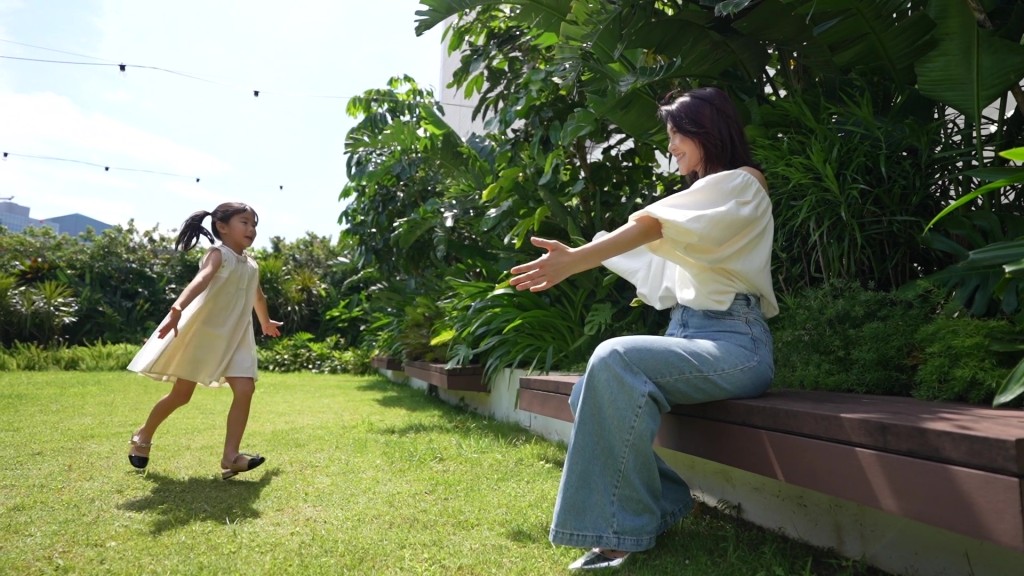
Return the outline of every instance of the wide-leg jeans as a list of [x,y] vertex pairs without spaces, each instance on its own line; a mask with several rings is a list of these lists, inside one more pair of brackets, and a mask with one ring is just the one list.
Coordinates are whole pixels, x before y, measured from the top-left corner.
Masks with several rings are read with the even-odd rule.
[[554,512],[550,536],[552,543],[576,547],[639,551],[654,547],[657,536],[686,516],[694,505],[688,484],[654,452],[653,443],[663,414],[676,404],[692,404],[762,395],[770,386],[774,373],[772,338],[755,296],[740,294],[726,311],[697,310],[681,305],[672,308],[670,324],[664,336],[627,336],[610,339],[597,346],[581,379],[575,384],[570,399],[574,422]]

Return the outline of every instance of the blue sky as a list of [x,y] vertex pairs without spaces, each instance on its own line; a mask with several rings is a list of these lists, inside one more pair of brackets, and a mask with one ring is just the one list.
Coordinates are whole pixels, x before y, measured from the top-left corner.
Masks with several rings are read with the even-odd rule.
[[[418,0],[355,1],[179,0],[175,3],[128,0],[0,0],[0,56],[99,63],[103,66],[69,65],[0,58],[0,150],[11,154],[0,162],[0,198],[14,196],[14,202],[29,207],[35,219],[77,212],[113,224],[126,224],[132,217],[140,228],[175,229],[193,210],[211,210],[218,202],[236,200],[252,204],[261,216],[259,246],[275,234],[292,240],[309,232],[338,237],[339,192],[345,183],[344,134],[356,121],[345,114],[345,97],[383,86],[390,76],[408,74],[440,96],[441,28],[418,38],[413,31]],[[136,66],[152,66],[194,76],[200,80]],[[63,158],[80,162],[33,159],[18,155]],[[78,162],[110,166],[110,171]],[[113,65],[128,64],[123,74]]]

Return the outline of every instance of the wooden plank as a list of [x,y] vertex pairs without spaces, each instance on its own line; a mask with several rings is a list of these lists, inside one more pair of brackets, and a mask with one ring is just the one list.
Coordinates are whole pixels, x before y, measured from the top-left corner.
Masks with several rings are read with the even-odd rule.
[[573,386],[579,379],[581,375],[547,375],[543,376],[525,376],[520,378],[519,385],[520,390],[527,389],[566,395],[567,397],[570,393]]
[[848,500],[1001,546],[1024,552],[1024,489],[1020,478],[798,436],[698,418],[675,415],[664,419],[656,441],[661,446],[788,483]]
[[758,398],[716,402],[700,405],[673,407],[672,413],[794,434],[1004,474],[1024,477],[1024,411],[1017,409],[996,409],[959,403],[930,402],[909,398],[796,390],[774,390]]
[[482,367],[476,366],[446,368],[445,364],[414,361],[404,363],[403,369],[408,376],[421,380],[447,390],[458,391],[488,392],[482,376]]
[[572,423],[573,419],[569,405],[567,395],[529,389],[520,388],[518,399],[518,408],[524,411],[549,417]]
[[376,356],[371,359],[371,367],[394,371],[400,371],[404,368],[401,359],[390,357]]
[[[673,407],[672,413],[793,434],[1003,474],[1024,477],[1024,411],[1017,409],[996,409],[959,403],[928,402],[910,398],[797,390],[772,390],[760,397]],[[568,395],[579,375],[526,376],[520,380],[520,388]]]

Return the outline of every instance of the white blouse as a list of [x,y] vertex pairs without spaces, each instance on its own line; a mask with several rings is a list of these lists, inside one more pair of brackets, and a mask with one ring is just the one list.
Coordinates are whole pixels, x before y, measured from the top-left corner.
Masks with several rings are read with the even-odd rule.
[[[779,310],[772,286],[771,261],[774,223],[771,203],[766,190],[755,176],[744,170],[735,169],[702,177],[688,189],[665,198],[631,215],[630,220],[646,215],[659,219],[663,238],[602,262],[604,266],[634,284],[641,300],[657,309],[666,309],[678,304],[705,310],[726,310],[740,292],[760,297],[762,313],[767,318],[777,315]],[[595,239],[608,233],[600,231]]]

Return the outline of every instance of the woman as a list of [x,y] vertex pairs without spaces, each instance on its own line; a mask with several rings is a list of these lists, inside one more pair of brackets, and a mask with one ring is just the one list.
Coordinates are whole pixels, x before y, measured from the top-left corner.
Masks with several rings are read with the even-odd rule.
[[573,249],[557,241],[533,238],[532,243],[548,252],[534,261],[512,268],[511,284],[519,290],[544,291],[573,274],[604,265],[633,283],[642,301],[658,309],[671,309],[669,326],[664,336],[629,336],[610,339],[598,346],[570,397],[574,423],[549,536],[553,543],[591,549],[570,566],[569,570],[619,567],[630,553],[652,548],[658,536],[688,514],[694,504],[687,483],[654,453],[653,443],[662,416],[673,404],[690,404],[760,395],[770,386],[774,373],[772,339],[764,319],[779,313],[769,273],[773,234],[772,210],[763,175],[752,159],[736,109],[725,93],[713,87],[689,91],[657,111],[668,130],[670,151],[681,174],[694,181],[688,189],[665,198],[631,215],[627,223],[611,233],[599,233],[592,242]]

